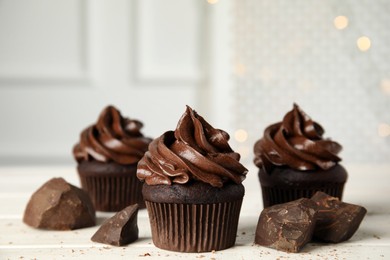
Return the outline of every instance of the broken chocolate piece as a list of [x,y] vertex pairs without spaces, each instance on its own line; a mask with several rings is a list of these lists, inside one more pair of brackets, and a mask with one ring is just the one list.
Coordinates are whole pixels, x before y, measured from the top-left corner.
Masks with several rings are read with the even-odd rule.
[[309,199],[304,198],[282,204],[278,204],[264,209],[260,215],[256,230],[255,243],[260,245],[269,247],[288,252],[299,252],[303,246],[311,240],[316,222],[317,207],[315,203]]
[[91,240],[95,242],[103,243],[111,245],[118,246],[126,245],[138,239],[137,213],[139,208],[138,204],[134,204],[127,207],[121,211],[117,213],[112,217],[104,221],[102,225],[92,237]]
[[28,225],[37,228],[56,230],[70,230],[87,227],[94,226],[96,221],[95,212],[91,199],[86,192],[68,183],[62,178],[53,178],[40,187],[31,197],[25,210],[23,220]]
[[367,211],[365,208],[357,205],[342,202],[337,198],[328,195],[322,192],[317,192],[311,199],[316,203],[318,207],[317,222],[314,233],[315,238],[325,242],[330,242],[337,243],[348,240],[356,232]]

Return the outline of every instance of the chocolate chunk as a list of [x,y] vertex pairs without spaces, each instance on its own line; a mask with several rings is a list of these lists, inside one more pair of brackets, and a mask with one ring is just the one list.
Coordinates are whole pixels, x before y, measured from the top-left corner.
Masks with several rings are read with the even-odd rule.
[[87,227],[94,226],[96,221],[95,212],[92,202],[86,192],[68,183],[62,178],[53,178],[40,187],[31,197],[25,210],[23,220],[28,225],[37,228],[56,230],[70,230]]
[[118,246],[126,245],[138,239],[138,229],[137,222],[138,204],[134,204],[127,207],[121,211],[117,213],[112,217],[106,220],[102,225],[92,237],[91,241]]
[[316,203],[318,207],[317,222],[314,233],[314,237],[322,241],[336,243],[348,240],[356,232],[367,211],[365,208],[360,206],[342,202],[337,198],[328,195],[322,192],[317,192],[311,199]]
[[309,199],[303,198],[283,204],[278,204],[264,209],[260,215],[256,231],[255,239],[255,243],[260,245],[269,247],[288,252],[299,252],[303,246],[311,240],[316,222],[317,207],[315,203]]

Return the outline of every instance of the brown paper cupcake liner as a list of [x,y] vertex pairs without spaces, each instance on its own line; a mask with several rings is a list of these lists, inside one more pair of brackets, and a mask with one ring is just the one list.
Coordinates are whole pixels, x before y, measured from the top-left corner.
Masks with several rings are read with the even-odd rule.
[[153,241],[156,246],[162,249],[181,252],[209,252],[213,250],[220,250],[228,248],[234,245],[236,238],[237,229],[242,200],[222,203],[206,204],[185,204],[163,203],[157,203],[145,201],[150,220]]
[[264,207],[268,207],[273,205],[287,202],[295,200],[303,197],[307,198],[311,198],[317,191],[321,191],[326,193],[331,196],[338,197],[341,201],[344,187],[344,183],[335,183],[337,184],[332,184],[325,187],[315,188],[305,188],[283,187],[273,187],[261,186],[262,190],[263,203]]
[[109,211],[113,212],[121,210],[127,206],[138,203],[140,208],[146,208],[142,196],[142,183],[137,179],[135,175],[123,176],[85,176],[80,174],[81,185],[84,190],[86,190],[91,198],[96,210],[103,211]]

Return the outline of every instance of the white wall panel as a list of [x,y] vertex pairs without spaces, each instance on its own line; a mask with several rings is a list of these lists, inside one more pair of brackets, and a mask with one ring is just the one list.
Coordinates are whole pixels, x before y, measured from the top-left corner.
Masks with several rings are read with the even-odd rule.
[[[205,25],[203,18],[207,15],[200,11],[206,4],[195,1],[172,1],[162,2],[118,0],[114,1],[102,0],[0,0],[0,163],[41,163],[72,162],[72,146],[77,142],[82,129],[95,122],[101,110],[108,104],[113,104],[126,116],[144,121],[143,133],[151,137],[157,137],[167,130],[174,129],[187,104],[199,110],[199,83],[204,77],[204,72],[200,70],[204,61],[202,59],[203,48],[201,35]],[[178,9],[187,14],[178,13]],[[146,33],[139,36],[140,31]],[[144,81],[138,81],[141,77]]]
[[66,1],[52,0],[39,0],[35,1],[21,0],[1,0],[0,6],[0,80],[7,80],[38,79],[37,80],[58,78],[67,79],[81,78],[85,75],[87,67],[86,46],[85,32],[86,22],[85,1],[70,0]]
[[173,81],[177,80],[184,81],[193,81],[198,79],[201,73],[200,60],[202,55],[201,50],[204,28],[201,28],[204,12],[202,12],[203,3],[197,0],[182,1],[180,0],[169,0],[163,1],[143,0],[135,2],[135,14],[136,18],[135,23],[134,37],[136,61],[135,68],[135,76],[137,80],[144,81]]

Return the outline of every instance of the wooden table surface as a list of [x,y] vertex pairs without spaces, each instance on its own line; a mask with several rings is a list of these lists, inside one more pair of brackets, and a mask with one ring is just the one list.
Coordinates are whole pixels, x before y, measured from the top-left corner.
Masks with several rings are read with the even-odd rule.
[[[90,239],[99,226],[71,231],[52,231],[33,229],[23,223],[22,218],[25,206],[32,193],[48,180],[53,177],[62,177],[74,185],[79,186],[79,180],[74,166],[34,166],[12,167],[0,166],[0,259],[67,259],[71,258],[84,259],[118,259],[122,258],[135,259],[281,259],[390,259],[390,165],[345,165],[349,172],[349,176],[344,195],[344,201],[361,205],[367,208],[368,212],[359,229],[349,241],[337,244],[323,244],[309,243],[299,254],[286,253],[259,246],[253,244],[255,228],[262,206],[259,184],[257,180],[257,170],[253,167],[249,169],[248,177],[244,182],[246,192],[239,222],[236,244],[233,248],[221,251],[206,253],[179,253],[162,250],[155,247],[152,242],[148,218],[146,210],[141,210],[138,215],[139,239],[130,245],[122,247],[115,247],[92,242]],[[97,212],[98,224],[113,214]]]

